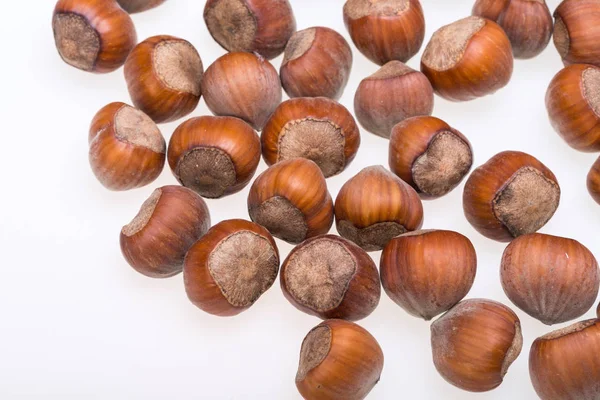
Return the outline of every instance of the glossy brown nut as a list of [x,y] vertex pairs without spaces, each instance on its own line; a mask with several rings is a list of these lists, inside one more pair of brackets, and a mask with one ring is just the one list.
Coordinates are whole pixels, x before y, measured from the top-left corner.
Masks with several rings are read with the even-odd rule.
[[168,160],[170,167],[178,181],[183,185],[195,191],[203,197],[212,198],[219,198],[239,191],[246,186],[254,175],[259,164],[261,153],[261,147],[259,138],[255,131],[245,122],[237,118],[204,116],[190,119],[179,126],[174,132],[170,139],[168,151]]
[[579,63],[584,64],[592,64],[600,67],[600,50],[598,43],[600,40],[600,3],[596,0],[563,0],[554,12],[555,23],[553,41],[565,65],[575,64]]
[[600,151],[600,68],[591,65],[577,64],[566,67],[554,76],[547,90],[545,100],[550,121],[556,132],[572,147],[580,151],[591,152]]
[[127,59],[125,66],[125,77],[130,95],[134,104],[158,123],[174,121],[191,113],[196,107],[202,94],[201,83],[203,72],[203,64],[197,51],[188,41],[171,36],[163,35],[148,38],[136,46]]
[[89,132],[89,159],[92,170],[99,181],[107,188],[113,190],[127,190],[144,186],[155,180],[164,169],[166,146],[164,138],[155,123],[144,113],[123,103],[116,102],[103,107],[95,116],[91,124]]
[[510,40],[515,58],[526,59],[532,58],[538,55],[547,47],[553,32],[553,19],[545,0],[477,0],[471,14],[494,21],[502,27]]
[[328,320],[323,322],[309,332],[303,341],[300,353],[300,360],[296,380],[296,385],[300,393],[305,399],[316,400],[331,400],[335,399],[354,400],[361,400],[365,398],[379,380],[383,368],[384,358],[381,348],[375,338],[365,329],[354,323],[342,320]]
[[541,228],[551,219],[559,205],[561,192],[560,187],[555,176],[547,167],[534,157],[525,153],[514,151],[505,151],[494,156],[484,164],[474,170],[466,182],[463,194],[463,207],[466,218],[475,229],[483,235],[491,239],[504,242],[510,241],[516,237],[526,234],[535,232]]
[[421,227],[423,220],[423,209],[421,201],[417,193],[407,184],[399,178],[381,166],[371,166],[364,169],[344,184],[339,192],[335,202],[335,209],[336,227],[341,236],[352,241],[367,251],[381,250],[392,238],[408,231],[414,231]]
[[128,55],[137,43],[137,36],[134,24],[129,15],[114,1],[80,0],[59,0],[56,4],[54,11],[52,24],[55,42],[59,54],[66,63],[81,70],[97,73],[106,73],[114,71],[123,65]]
[[217,59],[207,70],[202,81],[203,90],[205,102],[212,113],[216,115],[237,117],[246,121],[255,129],[260,131],[282,100],[282,89],[278,74],[274,67],[266,60],[254,54],[239,52],[237,53],[229,53]]
[[155,190],[143,204],[138,213],[130,223],[122,228],[120,236],[120,242],[121,250],[126,260],[135,270],[150,277],[159,278],[166,278],[180,273],[183,269],[184,257],[191,246],[208,231],[210,224],[210,218],[209,211],[203,199],[190,189],[178,186],[165,186]]
[[593,165],[587,177],[587,187],[590,194],[595,201],[600,205],[600,157]]
[[390,61],[372,75],[362,80],[355,94],[354,103],[355,114],[362,127],[371,132],[385,138],[389,138],[393,127],[398,123],[410,117],[432,114],[434,103],[433,89],[426,76],[420,72],[412,69],[399,61]]
[[185,290],[191,302],[202,310],[217,316],[234,316],[250,308],[272,285],[276,278],[279,267],[279,253],[274,240],[268,231],[259,225],[245,220],[236,219],[221,222],[214,226],[191,247],[185,258],[184,271]]
[[529,359],[529,368],[531,380],[538,396],[543,400],[597,400],[600,396],[600,359],[598,355],[600,351],[600,320],[587,320],[543,336],[535,340],[531,348]]
[[272,235],[290,243],[297,244],[307,239],[327,233],[333,224],[333,203],[324,178],[318,166],[312,161],[301,158],[296,158],[277,163],[258,176],[250,188],[248,199],[248,209],[251,220],[265,227]]
[[282,86],[290,98],[299,97],[326,97],[337,100],[341,97],[349,79],[353,60],[351,48],[343,37],[334,30],[324,27],[313,27],[295,33],[288,42],[284,54],[284,58],[280,70]]
[[428,321],[451,308],[467,295],[473,284],[477,268],[477,258],[475,250],[470,240],[457,232],[440,230],[425,230],[407,233],[390,240],[382,252],[380,264],[381,279],[384,290],[392,300],[410,314]]
[[401,122],[393,128],[389,145],[389,162],[390,170],[411,186],[424,198],[435,198],[445,195],[458,186],[471,169],[473,161],[473,154],[471,144],[461,133],[438,118],[426,116],[410,118]]
[[136,13],[146,11],[150,9],[154,8],[160,5],[166,1],[164,0],[117,0],[120,6],[126,11],[130,13]]
[[510,366],[521,353],[523,341],[519,318],[511,309],[498,302],[484,299],[469,299],[459,303],[431,324],[431,340],[434,364],[439,373],[447,382],[461,389],[473,392],[483,392],[492,390],[501,384]]
[[443,27],[434,33],[423,54],[421,61],[421,70],[429,79],[435,92],[448,100],[455,101],[465,101],[492,94],[507,85],[512,75],[513,67],[513,57],[511,44],[506,34],[500,26],[494,22],[480,17],[473,16],[465,18]]
[[296,22],[289,0],[207,0],[204,10],[204,19],[210,33],[217,43],[227,50],[233,52],[255,52],[268,59],[273,59],[283,52],[288,41],[296,29]]
[[418,52],[424,40],[425,28],[425,22],[422,8],[419,0],[348,0],[344,6],[344,19],[345,25],[355,45],[362,54],[375,63],[382,65],[390,61],[395,60],[406,62]]
[[353,160],[358,150],[360,143],[360,133],[355,121],[350,113],[345,107],[331,99],[321,97],[319,98],[302,98],[292,99],[284,102],[275,110],[262,132],[261,137],[263,156],[266,163],[272,165],[278,162],[298,157],[306,158],[315,162],[321,169],[326,178],[341,173]]

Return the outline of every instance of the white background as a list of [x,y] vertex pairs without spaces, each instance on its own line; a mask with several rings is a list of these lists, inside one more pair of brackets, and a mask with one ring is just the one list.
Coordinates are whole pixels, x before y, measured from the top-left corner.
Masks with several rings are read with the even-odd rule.
[[[299,399],[294,381],[302,337],[320,320],[297,311],[283,298],[278,281],[251,309],[237,317],[223,320],[196,309],[185,296],[181,275],[167,280],[153,280],[135,273],[121,257],[118,241],[119,229],[131,219],[154,187],[177,183],[167,167],[157,181],[144,188],[124,193],[106,191],[93,177],[87,159],[87,129],[95,112],[111,101],[129,101],[122,70],[106,75],[91,75],[66,66],[56,54],[51,30],[52,0],[3,2],[1,32],[3,41],[0,70],[3,79],[1,93],[0,226],[0,399]],[[541,232],[578,239],[600,257],[599,227],[600,207],[591,200],[585,188],[585,177],[596,156],[572,151],[550,127],[543,103],[547,84],[562,65],[552,43],[541,56],[529,61],[516,61],[512,82],[495,95],[466,103],[450,103],[436,97],[435,114],[468,136],[474,148],[476,167],[504,149],[522,150],[540,158],[557,176],[562,189],[561,207]],[[528,376],[527,356],[532,339],[551,330],[519,311],[525,338],[524,349],[499,388],[486,394],[472,394],[455,389],[438,375],[431,360],[428,323],[409,316],[384,294],[377,310],[360,323],[377,338],[385,353],[385,365],[381,381],[370,394],[369,399],[536,399]],[[505,245],[483,238],[466,221],[461,211],[462,185],[442,199],[425,202],[425,228],[453,229],[468,236],[477,248],[479,263],[477,278],[469,297],[487,297],[509,304],[499,282],[499,262]],[[133,17],[141,40],[156,33],[184,37],[196,46],[206,67],[224,52],[209,36],[202,17],[204,0],[168,0],[164,6]],[[299,28],[321,25],[335,29],[349,39],[342,20],[342,0],[292,0]],[[387,141],[363,131],[359,155],[344,173],[327,181],[334,198],[343,183],[365,166],[387,162]],[[438,27],[470,14],[472,0],[422,0],[427,23],[426,42]],[[246,190],[222,200],[208,200],[213,223],[230,218],[246,218]],[[351,109],[357,83],[378,68],[356,51],[352,76],[341,102]],[[167,140],[178,123],[160,126]],[[192,116],[209,114],[203,100]],[[292,247],[279,241],[282,259]],[[421,52],[407,64],[418,69]],[[559,0],[550,0],[549,5],[553,11]],[[370,253],[377,262],[380,253]],[[279,69],[281,57],[273,63]]]

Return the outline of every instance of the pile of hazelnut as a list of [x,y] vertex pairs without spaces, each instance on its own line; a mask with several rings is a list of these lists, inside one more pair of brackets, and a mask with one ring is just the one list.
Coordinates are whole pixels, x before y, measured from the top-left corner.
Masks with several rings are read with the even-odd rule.
[[[502,151],[472,172],[473,150],[466,136],[433,115],[434,93],[451,101],[465,101],[494,93],[510,82],[514,58],[534,58],[548,45],[551,37],[566,66],[553,78],[545,98],[551,124],[570,146],[585,152],[600,151],[600,0],[563,0],[552,17],[544,0],[477,0],[470,16],[436,30],[424,51],[419,72],[403,64],[418,52],[424,41],[425,21],[419,0],[347,0],[342,15],[356,49],[382,67],[359,84],[354,103],[355,117],[365,130],[389,139],[389,168],[369,166],[346,182],[333,201],[325,180],[343,171],[354,158],[360,145],[360,130],[352,114],[338,102],[349,79],[353,57],[351,47],[339,33],[321,26],[298,31],[289,0],[207,0],[203,17],[212,36],[228,52],[204,70],[199,52],[185,39],[163,35],[138,42],[130,14],[160,5],[164,0],[58,0],[52,19],[57,50],[65,62],[84,71],[108,73],[122,66],[133,106],[116,102],[103,107],[93,119],[89,133],[89,160],[96,178],[110,190],[128,190],[150,184],[160,175],[166,161],[180,184],[156,189],[120,234],[120,246],[127,263],[144,275],[161,279],[183,272],[187,295],[193,304],[210,314],[230,317],[250,308],[279,276],[283,294],[297,309],[325,320],[308,333],[302,344],[296,386],[305,399],[361,399],[366,397],[383,372],[383,351],[373,336],[354,322],[366,317],[378,306],[382,288],[391,299],[411,315],[429,320],[439,316],[430,326],[434,366],[448,382],[467,391],[482,392],[497,388],[523,347],[519,317],[507,306],[488,299],[465,299],[475,279],[478,258],[470,239],[454,231],[420,230],[423,220],[422,199],[435,199],[452,191],[468,174],[463,197],[464,216],[477,231],[491,239],[508,243],[500,265],[502,286],[512,304],[547,325],[578,319],[594,305],[600,286],[600,271],[592,252],[575,240],[535,233],[551,219],[559,204],[561,191],[555,175],[536,157],[517,151]],[[600,320],[587,320],[540,337],[532,345],[529,358],[531,380],[540,399],[600,400]],[[212,226],[204,198],[221,198],[241,190],[252,181],[261,157],[270,167],[252,182],[248,198],[249,220],[226,220]],[[202,95],[213,115],[186,120],[173,132],[168,145],[156,124],[180,119],[194,111]],[[588,175],[588,189],[600,204],[600,158]],[[274,237],[297,245],[282,263]],[[367,252],[382,250],[379,269]],[[269,61],[283,53],[279,73]],[[328,234],[334,222],[340,236]],[[292,99],[282,102],[282,88]]]

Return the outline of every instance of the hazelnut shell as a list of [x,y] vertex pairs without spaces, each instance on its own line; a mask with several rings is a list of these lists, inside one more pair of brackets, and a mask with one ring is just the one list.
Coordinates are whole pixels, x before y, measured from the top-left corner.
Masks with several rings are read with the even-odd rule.
[[565,65],[578,64],[592,64],[600,67],[600,50],[598,43],[600,40],[600,3],[596,0],[564,0],[559,4],[554,13],[555,22],[553,39],[555,46]]
[[600,157],[593,165],[587,177],[587,187],[590,194],[595,201],[600,205]]

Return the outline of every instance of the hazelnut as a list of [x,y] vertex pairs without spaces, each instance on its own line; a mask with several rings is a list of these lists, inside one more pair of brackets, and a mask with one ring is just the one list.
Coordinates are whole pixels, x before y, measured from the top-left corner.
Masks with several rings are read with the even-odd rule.
[[553,41],[565,65],[576,64],[592,64],[600,67],[600,50],[598,43],[600,40],[600,3],[596,0],[563,0],[554,12],[555,23]]
[[103,107],[95,116],[91,124],[89,135],[89,159],[92,170],[99,181],[107,188],[113,190],[127,190],[144,186],[155,180],[160,174],[163,169],[165,161],[165,141],[160,131],[154,122],[144,113],[124,103],[116,102]]
[[348,240],[332,235],[323,235],[306,240],[292,250],[283,264],[280,277],[282,290],[286,298],[299,310],[323,319],[336,318],[355,321],[366,317],[374,311],[380,301],[381,287],[380,280],[376,265],[365,251]]
[[531,380],[538,396],[543,400],[595,400],[600,398],[600,359],[598,355],[600,351],[600,320],[587,320],[553,332],[537,339],[533,342],[529,357],[529,368]]
[[499,25],[490,20],[475,16],[471,16],[442,27],[434,33],[423,54],[421,62],[421,70],[428,78],[437,94],[451,101],[465,101],[491,94],[507,85],[511,77],[513,69],[513,58],[511,44],[506,34]]
[[418,52],[424,40],[425,28],[425,21],[421,5],[418,0],[348,0],[345,4],[343,9],[345,25],[355,45],[362,54],[375,63],[382,65],[390,61],[395,60],[406,62]]
[[381,166],[371,166],[364,169],[344,184],[339,192],[335,202],[335,215],[337,229],[340,235],[352,241],[367,251],[381,250],[392,238],[408,231],[414,231],[421,227],[423,220],[423,209],[421,201],[417,193],[407,184],[399,178]]
[[63,61],[72,66],[82,70],[97,73],[106,73],[114,71],[123,65],[128,55],[137,42],[137,36],[134,24],[129,15],[114,1],[80,0],[59,0],[54,9],[52,25],[56,47]]
[[547,167],[534,157],[525,153],[514,151],[505,151],[494,156],[487,162],[474,170],[466,182],[463,195],[463,207],[466,218],[475,229],[486,237],[499,241],[507,242],[518,236],[535,232],[541,228],[551,219],[559,205],[561,191],[555,176]]
[[255,52],[268,59],[273,59],[282,53],[289,39],[296,30],[296,23],[292,9],[288,0],[207,0],[204,11],[204,19],[210,33],[216,42],[225,49],[232,52]]
[[261,130],[282,100],[282,89],[278,74],[274,67],[267,61],[261,57],[248,53],[238,52],[240,53],[229,53],[217,59],[207,70],[202,81],[205,102],[212,113],[217,115],[238,117],[246,121],[257,130]]
[[236,219],[223,221],[214,226],[191,247],[185,259],[184,270],[185,290],[191,302],[204,311],[217,316],[231,316],[239,314],[253,305],[263,293],[271,287],[276,278],[279,267],[279,253],[274,240],[268,231],[259,225],[248,221]]
[[553,27],[553,19],[545,0],[477,0],[471,14],[494,21],[502,27],[510,40],[515,58],[526,59],[533,58],[542,52],[547,46],[552,35]]
[[129,56],[125,64],[125,76],[129,92],[134,104],[158,123],[173,121],[189,114],[197,107],[201,94],[201,81],[203,73],[203,64],[197,51],[188,41],[170,36],[162,35],[149,38],[137,45]]
[[580,151],[591,152],[600,151],[600,68],[590,65],[578,65],[570,65],[557,73],[551,82],[546,93],[546,106],[551,123],[557,133],[572,147]]
[[154,8],[160,5],[166,1],[164,0],[117,0],[120,6],[126,11],[130,13],[136,13],[146,11],[150,9]]
[[281,161],[297,157],[307,158],[315,162],[321,169],[326,178],[341,173],[354,158],[360,145],[360,133],[353,117],[345,107],[333,100],[322,98],[302,98],[292,99],[284,102],[276,109],[263,130],[261,136],[263,156],[269,166]]
[[342,320],[327,320],[318,325],[309,332],[303,341],[300,353],[300,360],[296,380],[296,386],[304,399],[319,400],[333,399],[360,400],[365,398],[379,380],[383,368],[384,358],[381,348],[375,338],[365,329],[354,323]]
[[492,390],[500,385],[510,366],[520,354],[523,342],[519,318],[511,309],[498,302],[484,299],[470,299],[459,303],[438,319],[431,324],[431,342],[435,367],[444,379],[451,384],[461,389],[473,392],[483,392]]
[[318,166],[312,161],[301,158],[296,158],[277,163],[258,176],[251,187],[248,199],[249,214],[252,220],[268,229],[273,235],[287,242],[297,244],[309,238],[327,233],[333,224],[333,204],[325,180]]
[[165,186],[155,190],[143,204],[140,210],[131,222],[122,228],[120,236],[121,251],[129,264],[137,271],[150,277],[159,278],[166,278],[177,274],[182,271],[185,256],[190,247],[207,232],[210,226],[210,217],[208,209],[201,197],[191,190],[180,186]]
[[600,320],[600,304],[599,302],[597,309],[597,316]]
[[355,94],[354,103],[355,113],[360,124],[368,131],[385,138],[389,138],[393,127],[398,123],[412,116],[431,115],[434,105],[433,90],[429,81],[425,75],[412,69],[399,61],[390,61],[380,68],[377,72],[362,80]]
[[313,27],[295,33],[289,41],[286,47],[280,71],[282,85],[289,97],[326,97],[337,100],[341,97],[349,79],[353,60],[351,48],[343,37],[334,30],[324,27]]
[[393,128],[389,146],[389,164],[391,171],[411,186],[424,198],[434,198],[442,196],[448,193],[456,187],[470,171],[473,161],[473,155],[470,143],[462,134],[438,118],[427,116],[408,118]]
[[390,240],[383,250],[380,263],[381,279],[385,291],[392,300],[410,314],[428,320],[448,310],[467,295],[474,282],[477,266],[477,258],[475,250],[470,240],[457,232],[440,230],[423,230],[404,234]]
[[587,187],[590,194],[595,201],[600,205],[600,157],[593,165],[587,177]]
[[600,287],[600,271],[593,255],[585,246],[571,239],[535,233],[518,237],[510,243],[504,252],[501,265],[501,282],[507,296],[515,305],[531,316],[548,325],[569,321],[584,315],[594,304]]
[[247,185],[255,173],[260,160],[261,152],[260,141],[255,131],[242,120],[231,117],[218,117],[207,116],[191,119],[181,124],[174,132],[170,140],[168,151],[168,161],[173,173],[181,184],[195,191],[203,197],[212,198],[217,198],[237,192]]

